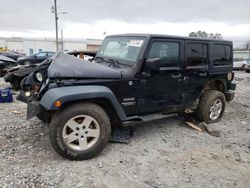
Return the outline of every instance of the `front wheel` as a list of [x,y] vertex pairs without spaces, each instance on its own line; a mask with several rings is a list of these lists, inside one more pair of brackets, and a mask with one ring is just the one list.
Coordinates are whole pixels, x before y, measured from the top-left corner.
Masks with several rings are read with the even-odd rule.
[[109,118],[105,111],[99,106],[93,103],[79,103],[68,106],[61,110],[56,113],[52,120],[50,128],[50,140],[53,147],[58,154],[65,158],[72,160],[84,160],[92,158],[101,152],[107,144],[110,136],[111,130],[111,126]]
[[211,90],[207,91],[201,96],[196,113],[198,120],[208,123],[214,123],[219,121],[222,117],[224,113],[226,101],[225,96],[222,92],[215,90]]

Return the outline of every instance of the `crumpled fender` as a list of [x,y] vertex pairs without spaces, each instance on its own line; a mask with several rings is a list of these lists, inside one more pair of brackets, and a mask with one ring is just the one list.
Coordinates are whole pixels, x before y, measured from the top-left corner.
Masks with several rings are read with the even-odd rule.
[[71,86],[67,87],[53,88],[47,91],[41,99],[40,104],[42,106],[46,109],[49,110],[58,110],[58,108],[54,105],[55,101],[59,100],[63,104],[70,102],[87,99],[102,98],[104,98],[111,102],[118,115],[121,120],[125,120],[126,119],[126,115],[122,107],[116,97],[113,93],[108,87],[102,86]]

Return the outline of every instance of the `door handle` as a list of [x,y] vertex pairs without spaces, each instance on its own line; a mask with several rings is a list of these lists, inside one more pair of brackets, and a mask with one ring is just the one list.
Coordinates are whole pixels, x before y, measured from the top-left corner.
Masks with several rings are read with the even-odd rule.
[[204,77],[208,75],[205,71],[204,73],[200,73],[197,75]]
[[182,74],[178,74],[176,75],[171,75],[171,78],[175,79],[179,79],[182,78]]
[[141,77],[144,78],[148,78],[152,75],[150,73],[146,72],[142,72]]

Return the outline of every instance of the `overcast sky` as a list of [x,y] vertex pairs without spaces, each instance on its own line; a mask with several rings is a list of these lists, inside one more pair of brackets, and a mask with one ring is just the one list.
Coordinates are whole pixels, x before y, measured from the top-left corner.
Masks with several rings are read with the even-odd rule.
[[[58,12],[69,12],[65,15],[59,15],[59,28],[64,30],[64,38],[103,38],[104,31],[108,34],[125,33],[154,33],[187,36],[190,31],[205,30],[206,32],[221,33],[224,37],[232,36],[245,37],[250,38],[250,0],[90,0],[58,0]],[[31,37],[50,38],[54,37],[54,18],[51,10],[54,0],[0,0],[1,4],[0,9],[0,37]]]

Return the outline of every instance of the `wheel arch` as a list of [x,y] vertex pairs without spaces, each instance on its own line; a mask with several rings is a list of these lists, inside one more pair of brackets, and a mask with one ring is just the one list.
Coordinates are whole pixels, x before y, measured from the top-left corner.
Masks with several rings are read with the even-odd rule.
[[216,90],[220,91],[225,94],[225,92],[227,92],[226,82],[224,80],[220,79],[212,79],[214,80],[209,80],[205,85],[203,88],[203,92],[210,90]]
[[60,109],[55,106],[54,107],[54,103],[59,100],[62,104],[60,108],[72,103],[82,102],[86,101],[95,103],[102,107],[110,117],[110,119],[114,118],[118,118],[122,121],[126,119],[126,115],[122,107],[116,97],[110,89],[104,86],[70,86],[68,87],[54,88],[47,91],[42,98],[40,102],[41,105],[47,110],[58,110]]

